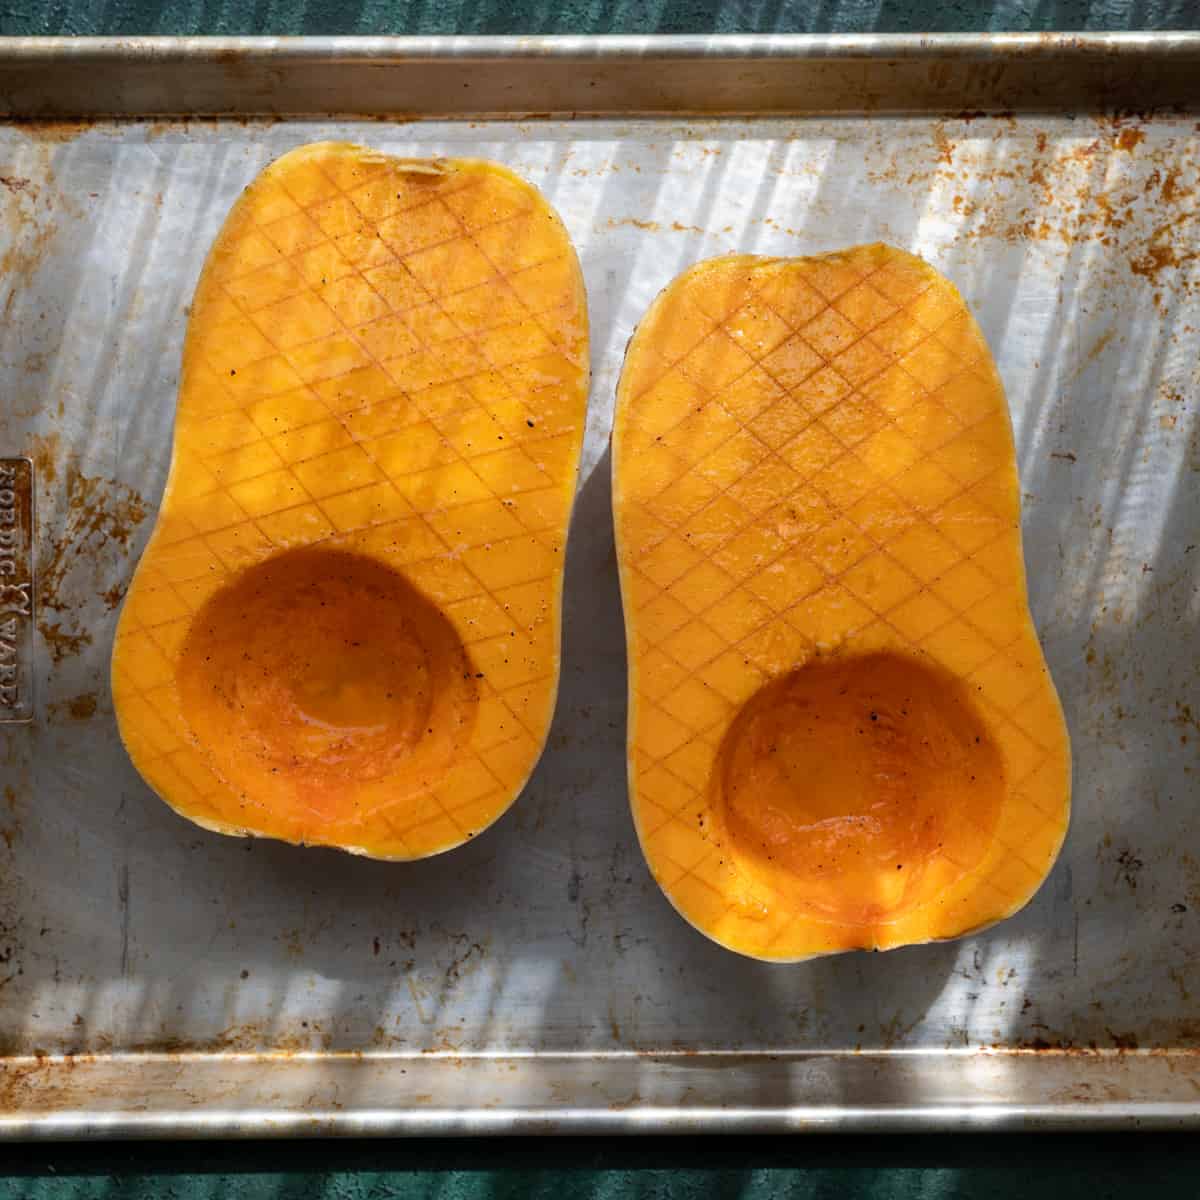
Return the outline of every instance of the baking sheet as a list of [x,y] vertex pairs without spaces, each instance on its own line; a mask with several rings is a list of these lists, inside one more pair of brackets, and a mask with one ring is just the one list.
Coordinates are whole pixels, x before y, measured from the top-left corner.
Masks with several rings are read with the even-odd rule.
[[[36,720],[0,728],[0,1133],[360,1131],[942,1125],[959,1121],[1195,1121],[1200,1114],[1200,933],[1200,545],[1200,133],[1190,117],[986,116],[444,121],[139,122],[0,127],[0,455],[31,455],[38,474]],[[167,469],[179,356],[191,289],[228,205],[264,164],[293,146],[324,137],[358,140],[391,154],[485,156],[503,161],[540,187],[562,215],[582,258],[592,317],[594,379],[580,488],[568,556],[561,695],[547,751],[523,797],[494,828],[445,858],[400,865],[207,834],[173,815],[139,780],[118,742],[106,676],[116,611],[154,517]],[[1030,907],[998,928],[958,942],[781,967],[740,960],[680,921],[646,873],[624,796],[624,653],[612,541],[607,445],[614,389],[627,337],[657,291],[695,259],[731,251],[801,255],[879,239],[922,254],[956,282],[980,320],[1007,387],[1016,427],[1032,608],[1073,737],[1075,812],[1063,857]]]

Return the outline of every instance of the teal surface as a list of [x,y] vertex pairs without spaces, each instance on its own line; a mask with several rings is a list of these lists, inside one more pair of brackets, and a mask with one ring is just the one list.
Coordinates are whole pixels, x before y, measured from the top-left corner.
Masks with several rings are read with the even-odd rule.
[[[730,1200],[945,1197],[1098,1200],[1129,1196],[1200,1197],[1200,1140],[1192,1136],[1139,1135],[1083,1137],[973,1135],[891,1139],[517,1140],[505,1142],[279,1143],[12,1147],[0,1152],[0,1200],[72,1200],[97,1197],[213,1200],[484,1200],[682,1200],[710,1196]],[[0,35],[165,34],[345,34],[952,31],[1181,29],[1200,28],[1200,3],[1187,0],[1003,0],[990,4],[928,0],[177,0],[0,0]]]
[[941,31],[1187,29],[1198,25],[1196,0],[996,0],[992,3],[927,0],[176,0],[10,0],[0,5],[0,34],[417,34],[770,32]]
[[703,1196],[729,1200],[812,1200],[1010,1197],[1014,1200],[1110,1200],[1130,1196],[1169,1200],[1200,1195],[1195,1139],[1161,1136],[1090,1138],[1042,1137],[710,1139],[703,1142],[660,1139],[622,1141],[525,1139],[507,1142],[347,1143],[50,1147],[14,1152],[0,1168],[18,1171],[0,1179],[0,1200],[88,1200],[103,1197],[142,1200],[698,1200]]

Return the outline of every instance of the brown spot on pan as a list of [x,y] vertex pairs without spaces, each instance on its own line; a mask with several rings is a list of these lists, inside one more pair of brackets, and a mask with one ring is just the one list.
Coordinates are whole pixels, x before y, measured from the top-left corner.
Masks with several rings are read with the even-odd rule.
[[[51,515],[41,523],[37,567],[38,627],[55,665],[83,651],[93,640],[92,633],[79,610],[98,594],[109,611],[119,603],[128,581],[102,578],[102,574],[121,562],[134,533],[148,513],[140,494],[115,480],[83,473],[74,455],[62,456],[57,434],[34,440],[31,450],[41,490],[51,485],[57,503],[47,507]],[[77,571],[90,572],[90,579],[79,579]]]
[[34,142],[52,145],[61,145],[71,142],[83,134],[95,128],[95,121],[67,120],[35,120],[14,122],[15,126]]
[[629,217],[624,218],[610,218],[606,223],[608,228],[633,227],[646,232],[657,232],[661,230],[661,226],[658,222]]
[[48,714],[52,719],[59,716],[63,716],[74,721],[83,721],[88,720],[96,714],[98,706],[98,698],[95,692],[86,692],[48,706]]
[[28,456],[33,460],[38,481],[44,484],[51,484],[56,481],[60,448],[60,434],[52,433],[44,436],[36,436],[31,439]]
[[93,641],[91,634],[85,630],[72,630],[65,628],[63,622],[51,622],[44,619],[38,619],[38,630],[49,650],[52,660],[56,665],[71,657],[81,654]]
[[3,792],[5,803],[12,822],[0,828],[0,836],[3,840],[7,849],[11,850],[21,831],[21,823],[17,816],[18,810],[18,801],[16,791],[10,786],[6,785]]
[[1168,171],[1161,185],[1160,197],[1163,202],[1169,204],[1177,201],[1184,192],[1180,187],[1180,173],[1177,167]]
[[1133,850],[1126,848],[1117,856],[1117,863],[1120,877],[1131,890],[1136,890],[1138,877],[1144,866],[1144,862]]
[[941,125],[935,125],[933,132],[933,139],[938,155],[938,160],[945,164],[952,164],[954,156],[954,147]]
[[1155,279],[1162,270],[1173,268],[1196,259],[1199,255],[1194,251],[1182,251],[1175,245],[1158,239],[1167,232],[1161,229],[1156,231],[1154,238],[1146,247],[1142,254],[1130,260],[1130,269],[1133,274],[1150,279]]
[[128,581],[121,581],[100,593],[101,599],[108,611],[115,611],[124,599],[128,585]]

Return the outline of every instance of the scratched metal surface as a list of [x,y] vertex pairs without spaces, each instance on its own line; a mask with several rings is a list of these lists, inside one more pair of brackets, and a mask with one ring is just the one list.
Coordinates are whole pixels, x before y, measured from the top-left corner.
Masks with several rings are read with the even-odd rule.
[[[125,1051],[374,1050],[386,1052],[947,1049],[1005,1046],[1200,1047],[1200,823],[1195,818],[1200,720],[1200,135],[1192,119],[1113,120],[1079,116],[734,121],[134,124],[0,129],[0,454],[31,454],[39,467],[37,720],[0,729],[0,1050],[11,1055]],[[174,815],[142,785],[117,740],[106,674],[119,601],[151,527],[167,469],[176,379],[189,299],[206,250],[232,200],[268,160],[297,144],[326,136],[361,140],[395,155],[480,155],[504,161],[538,185],[561,213],[580,252],[592,310],[594,378],[586,449],[568,559],[562,689],[549,747],[523,797],[493,829],[445,858],[399,866],[205,833]],[[800,255],[878,238],[923,254],[961,287],[993,347],[1014,414],[1024,497],[1023,525],[1033,611],[1074,739],[1075,812],[1062,859],[1032,904],[1004,925],[960,942],[778,967],[744,961],[717,948],[680,921],[646,873],[624,795],[624,654],[610,520],[607,444],[614,388],[626,340],[653,295],[691,261],[731,250]]]

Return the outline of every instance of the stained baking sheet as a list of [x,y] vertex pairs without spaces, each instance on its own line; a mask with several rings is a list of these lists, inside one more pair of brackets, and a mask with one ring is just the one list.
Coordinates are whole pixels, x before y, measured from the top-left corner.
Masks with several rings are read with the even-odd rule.
[[[102,122],[0,126],[0,457],[29,455],[37,475],[35,719],[0,730],[0,1135],[831,1127],[1196,1122],[1200,1115],[1200,822],[1200,131],[1190,115],[988,114],[402,121],[333,119]],[[445,858],[403,865],[212,835],[183,822],[147,791],[119,745],[106,675],[115,619],[165,482],[186,308],[206,251],[233,199],[269,160],[300,143],[329,137],[360,141],[394,155],[486,156],[505,162],[541,188],[563,217],[582,258],[592,316],[594,377],[580,489],[568,553],[561,696],[546,754],[520,801],[493,829]],[[922,254],[956,282],[981,322],[1007,387],[1016,429],[1031,605],[1073,737],[1075,812],[1063,857],[1030,907],[998,928],[958,942],[781,967],[739,960],[680,921],[645,870],[625,800],[623,639],[611,533],[608,441],[614,387],[626,341],[654,294],[690,262],[719,253],[805,254],[881,239]]]

